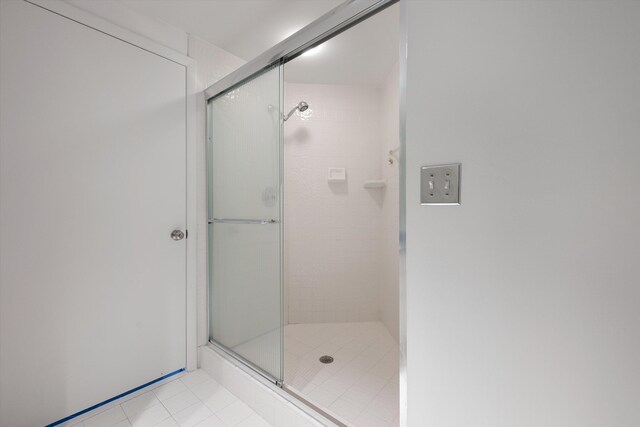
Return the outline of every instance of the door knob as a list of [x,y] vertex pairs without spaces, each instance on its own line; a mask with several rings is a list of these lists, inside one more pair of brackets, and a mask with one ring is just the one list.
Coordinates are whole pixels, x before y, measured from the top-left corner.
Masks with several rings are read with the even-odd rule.
[[181,240],[185,237],[185,233],[182,231],[177,229],[172,231],[170,237],[173,239],[171,240],[177,241]]

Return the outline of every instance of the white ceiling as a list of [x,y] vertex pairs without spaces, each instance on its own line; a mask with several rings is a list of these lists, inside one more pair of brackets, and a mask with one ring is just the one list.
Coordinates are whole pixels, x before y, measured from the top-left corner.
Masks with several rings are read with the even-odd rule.
[[[245,60],[250,60],[340,4],[344,0],[120,0],[125,4],[142,14],[174,26],[199,37]],[[352,84],[378,86],[398,59],[398,10],[396,5],[326,42],[314,55],[301,56],[285,65],[285,78],[287,82],[329,84]]]
[[299,56],[285,65],[284,75],[287,82],[298,83],[309,83],[378,86],[382,84],[399,57],[399,7],[395,5],[344,32],[326,42],[319,47],[317,54]]

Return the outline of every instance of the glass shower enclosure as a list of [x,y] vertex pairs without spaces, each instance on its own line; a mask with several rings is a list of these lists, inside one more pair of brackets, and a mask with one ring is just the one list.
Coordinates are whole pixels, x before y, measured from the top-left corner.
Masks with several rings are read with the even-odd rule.
[[207,169],[208,175],[209,340],[278,384],[282,383],[284,372],[283,342],[284,338],[282,253],[283,249],[283,211],[282,188],[283,179],[282,132],[283,67],[279,64],[270,67],[255,77],[216,96],[208,101]]

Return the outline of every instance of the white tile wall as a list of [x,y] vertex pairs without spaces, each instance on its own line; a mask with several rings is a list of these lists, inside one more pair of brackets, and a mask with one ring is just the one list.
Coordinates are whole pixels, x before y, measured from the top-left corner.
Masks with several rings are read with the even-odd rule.
[[[388,152],[399,145],[398,126],[399,69],[396,65],[381,88],[317,85],[285,84],[285,109],[304,99],[311,106],[306,113],[296,113],[285,125],[285,282],[288,324],[285,330],[285,383],[303,396],[347,423],[358,427],[393,426],[398,424],[398,239],[399,197],[398,161],[388,164]],[[327,183],[328,167],[346,167],[347,183]],[[387,189],[363,189],[363,181],[382,178],[387,180]],[[326,353],[336,359],[331,365],[323,365],[317,360]]]
[[[381,133],[381,91],[373,88],[325,85],[285,84],[285,105],[287,110],[301,100],[307,101],[310,106],[306,112],[295,114],[285,125],[285,282],[287,290],[288,323],[340,322],[376,320],[380,318],[378,291],[382,271],[380,265],[383,218],[382,211],[384,191],[363,189],[363,181],[382,178],[380,157],[383,150],[383,139]],[[346,167],[347,183],[327,183],[328,167]]]

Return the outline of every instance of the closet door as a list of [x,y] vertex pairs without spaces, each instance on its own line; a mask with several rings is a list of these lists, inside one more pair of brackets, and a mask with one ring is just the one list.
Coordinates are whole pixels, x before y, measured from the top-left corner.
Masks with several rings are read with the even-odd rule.
[[209,101],[209,229],[210,339],[228,350],[275,381],[282,381],[283,349],[282,258],[282,143],[281,132],[282,66],[275,66],[244,84]]
[[46,425],[185,367],[186,291],[186,239],[180,237],[186,223],[186,120],[185,67],[25,1],[1,1],[0,28],[0,403],[0,425],[12,427]]

